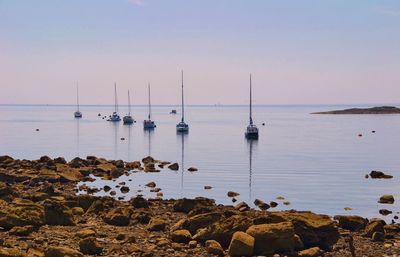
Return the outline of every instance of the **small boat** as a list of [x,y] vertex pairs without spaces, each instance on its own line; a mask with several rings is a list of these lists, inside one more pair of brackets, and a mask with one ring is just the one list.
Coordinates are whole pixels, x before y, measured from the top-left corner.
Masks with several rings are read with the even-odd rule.
[[181,120],[176,126],[176,128],[177,132],[186,133],[189,131],[189,125],[185,123],[184,118],[184,99],[183,82],[183,70],[181,74],[182,82],[182,104],[181,109],[182,107],[182,113]]
[[252,117],[252,86],[251,73],[250,76],[250,96],[249,111],[250,115],[249,116],[249,125],[248,125],[245,133],[245,137],[248,139],[258,139],[259,137],[259,133],[258,129],[256,125],[254,125]]
[[174,108],[173,110],[171,110],[170,114],[177,114],[177,112]]
[[80,112],[79,97],[79,87],[77,82],[77,111],[74,112],[74,117],[77,118],[82,118],[82,113]]
[[151,120],[151,100],[150,87],[150,83],[148,86],[148,111],[149,111],[148,115],[148,119],[143,122],[144,129],[149,130],[154,129],[156,127],[155,122]]
[[119,115],[118,114],[118,107],[117,96],[116,83],[114,84],[115,92],[115,99],[114,112],[109,117],[106,121],[117,122],[121,121],[121,119]]
[[134,123],[135,122],[131,115],[131,110],[130,93],[128,89],[128,109],[129,107],[128,115],[124,116],[123,119],[123,124],[125,125],[129,125]]

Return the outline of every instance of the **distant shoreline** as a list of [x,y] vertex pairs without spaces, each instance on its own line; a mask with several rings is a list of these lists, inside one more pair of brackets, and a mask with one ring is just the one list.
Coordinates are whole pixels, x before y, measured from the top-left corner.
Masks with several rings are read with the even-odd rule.
[[357,115],[372,114],[376,115],[377,114],[400,114],[400,108],[399,108],[392,106],[378,106],[380,107],[364,108],[354,108],[341,110],[337,110],[322,112],[315,112],[311,114],[325,114],[344,115],[353,114]]

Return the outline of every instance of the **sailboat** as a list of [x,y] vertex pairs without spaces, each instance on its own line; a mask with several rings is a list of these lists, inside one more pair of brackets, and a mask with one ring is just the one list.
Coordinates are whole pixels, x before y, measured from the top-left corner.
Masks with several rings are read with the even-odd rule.
[[252,113],[252,84],[251,73],[250,75],[250,94],[249,113],[249,125],[248,125],[246,130],[245,135],[247,139],[258,139],[259,135],[259,132],[257,126],[253,124]]
[[77,82],[77,88],[76,86],[77,90],[77,111],[74,112],[74,117],[77,118],[82,118],[82,113],[80,112],[79,97],[79,87]]
[[129,110],[128,115],[127,115],[123,117],[123,124],[125,125],[129,125],[134,123],[134,120],[131,115],[131,108],[130,93],[128,89],[128,106]]
[[148,115],[148,119],[143,122],[144,129],[154,129],[156,127],[155,122],[151,120],[151,102],[150,87],[150,83],[148,86],[148,111],[149,111]]
[[181,120],[176,126],[176,128],[177,132],[181,132],[186,133],[189,131],[189,125],[185,123],[184,118],[184,99],[183,82],[183,70],[181,75],[182,81],[182,104],[181,109],[182,107],[182,113]]
[[116,83],[114,84],[115,94],[115,99],[114,112],[111,114],[107,120],[108,121],[115,122],[119,122],[121,119],[119,115],[118,114],[118,109],[117,96]]

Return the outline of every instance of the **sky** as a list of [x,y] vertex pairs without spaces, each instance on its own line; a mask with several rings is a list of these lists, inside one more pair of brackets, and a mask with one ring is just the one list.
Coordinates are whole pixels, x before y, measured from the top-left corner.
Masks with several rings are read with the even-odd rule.
[[153,104],[178,104],[180,99],[180,71],[184,70],[185,99],[187,104],[246,104],[248,100],[249,74],[253,76],[254,104],[337,104],[400,103],[400,0],[180,0],[0,0],[0,104],[74,104],[76,96],[76,83],[79,83],[81,104],[113,104],[113,83],[117,83],[118,97],[121,104],[127,104],[127,89],[131,91],[133,104],[145,104],[147,100],[147,84],[151,83]]

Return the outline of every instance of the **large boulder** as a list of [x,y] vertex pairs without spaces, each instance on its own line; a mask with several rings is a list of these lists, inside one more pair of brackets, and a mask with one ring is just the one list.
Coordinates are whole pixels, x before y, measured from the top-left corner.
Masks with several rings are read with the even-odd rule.
[[164,231],[166,227],[166,222],[164,220],[157,218],[151,218],[151,219],[147,227],[148,230],[151,231]]
[[372,236],[375,232],[379,232],[384,233],[384,227],[386,224],[387,223],[383,220],[379,219],[372,219],[365,228],[365,231],[363,235],[367,237],[372,237]]
[[45,220],[46,224],[53,225],[61,225],[70,226],[75,225],[75,223],[71,209],[64,205],[62,202],[50,200],[46,200],[44,203],[44,208]]
[[253,237],[248,234],[244,232],[234,232],[228,251],[228,254],[233,257],[249,256],[253,256],[254,247],[255,241],[254,237]]
[[15,199],[13,203],[8,203],[0,199],[0,226],[8,230],[16,226],[21,226],[19,227],[31,225],[37,227],[41,226],[45,223],[43,206],[39,205],[28,200]]
[[192,237],[190,231],[186,230],[175,230],[177,231],[173,231],[170,236],[172,241],[172,242],[179,243],[189,243],[191,241]]
[[302,212],[292,211],[285,211],[283,212],[274,212],[270,215],[269,219],[273,220],[277,220],[282,219],[292,222],[294,226],[295,232],[300,238],[306,248],[317,246],[323,249],[328,249],[332,247],[338,240],[340,235],[336,224],[329,216],[325,215],[320,215],[307,211]]
[[214,240],[209,240],[205,242],[205,245],[207,249],[207,252],[213,255],[223,256],[224,255],[224,251],[220,244],[216,241]]
[[108,224],[118,226],[125,226],[129,225],[132,212],[132,210],[128,208],[119,208],[111,210],[104,218],[104,221]]
[[255,238],[254,254],[261,255],[268,255],[272,254],[276,252],[292,252],[295,248],[295,234],[293,224],[290,222],[280,222],[282,223],[270,224],[253,225],[245,232],[249,235]]
[[79,170],[80,169],[71,168],[70,166],[63,164],[56,164],[56,170],[58,174],[60,177],[60,182],[66,182],[64,183],[71,182],[78,182],[82,180],[83,176]]
[[130,200],[130,204],[131,203],[133,207],[138,208],[149,208],[149,202],[141,196],[137,196],[133,198]]
[[365,228],[366,225],[368,221],[364,218],[359,216],[353,215],[337,215],[333,218],[339,222],[339,226],[344,229],[346,229],[352,231],[358,231]]
[[210,212],[212,213],[207,213],[196,215],[187,219],[182,225],[182,228],[185,229],[189,230],[192,234],[195,234],[197,230],[201,228],[205,228],[214,223],[222,218],[222,214],[217,212]]
[[94,237],[88,237],[83,239],[79,242],[79,246],[80,250],[83,254],[92,255],[98,255],[102,253],[103,249],[96,240],[96,238]]

